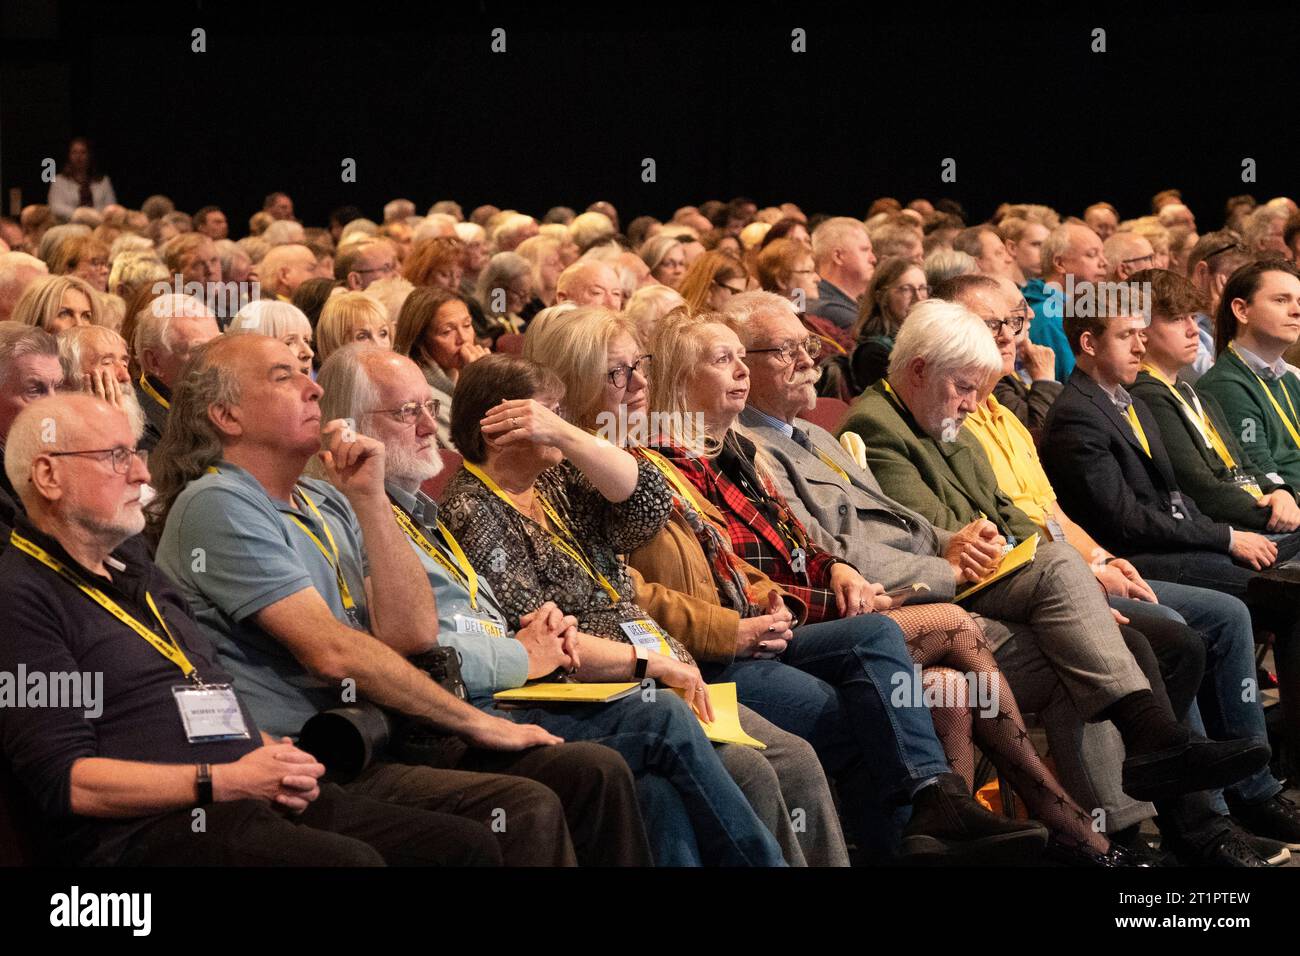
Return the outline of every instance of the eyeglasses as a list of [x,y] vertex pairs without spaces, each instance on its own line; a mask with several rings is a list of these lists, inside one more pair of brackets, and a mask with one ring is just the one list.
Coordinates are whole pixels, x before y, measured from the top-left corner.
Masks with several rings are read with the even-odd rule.
[[105,455],[111,456],[112,469],[119,474],[125,475],[129,474],[133,457],[139,457],[142,462],[147,464],[148,452],[144,450],[129,448],[121,445],[106,449],[77,451],[62,451],[46,453],[51,457],[76,456],[94,457],[102,460]]
[[381,266],[365,269],[357,269],[351,270],[360,274],[366,274],[376,272],[388,274],[397,272],[397,267],[394,263],[389,263]]
[[894,290],[903,292],[910,296],[921,298],[928,298],[930,291],[930,287],[924,284],[916,286],[909,285],[900,285],[894,286]]
[[441,399],[432,399],[424,402],[413,401],[404,403],[400,407],[392,409],[381,409],[371,410],[370,414],[388,414],[405,424],[415,424],[418,420],[421,409],[436,421],[441,409]]
[[646,354],[638,358],[634,365],[620,365],[608,371],[607,378],[611,385],[618,388],[625,388],[630,381],[633,372],[642,372],[652,363],[653,355]]
[[1153,253],[1143,256],[1129,259],[1121,260],[1121,264],[1125,266],[1132,266],[1138,263],[1145,263],[1145,267],[1153,266],[1155,258]]
[[822,351],[822,340],[814,336],[810,336],[802,341],[787,342],[777,347],[747,350],[748,355],[767,353],[776,353],[781,365],[790,365],[795,361],[799,349],[803,349],[810,359],[816,360]]
[[997,319],[991,319],[985,320],[985,324],[996,337],[1004,326],[1008,327],[1013,334],[1019,334],[1024,327],[1026,321],[1026,317],[1022,315],[1018,315]]
[[743,287],[738,289],[719,280],[715,279],[713,283],[720,288],[725,290],[732,295],[737,295],[742,294],[746,291]]

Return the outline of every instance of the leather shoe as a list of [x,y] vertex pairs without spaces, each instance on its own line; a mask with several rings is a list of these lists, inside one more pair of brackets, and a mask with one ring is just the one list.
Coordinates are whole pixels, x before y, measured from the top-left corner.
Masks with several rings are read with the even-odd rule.
[[979,804],[968,791],[962,777],[950,773],[939,775],[937,782],[918,791],[913,800],[911,818],[904,831],[900,849],[900,862],[916,864],[935,863],[969,863],[992,864],[1030,863],[1039,859],[1048,840],[1048,829],[1036,821],[1019,821],[992,813]]
[[1254,739],[1222,741],[1193,738],[1181,746],[1153,753],[1131,757],[1123,761],[1122,786],[1125,793],[1137,800],[1152,801],[1172,798],[1193,791],[1222,788],[1248,776],[1267,764],[1271,753],[1267,744]]

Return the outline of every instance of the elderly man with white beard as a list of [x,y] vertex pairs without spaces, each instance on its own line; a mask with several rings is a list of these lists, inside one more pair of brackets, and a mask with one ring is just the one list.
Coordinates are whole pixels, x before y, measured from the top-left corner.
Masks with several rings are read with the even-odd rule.
[[[438,517],[438,505],[420,491],[420,484],[442,471],[436,436],[436,398],[418,365],[399,353],[349,345],[332,354],[319,371],[322,417],[351,420],[358,432],[385,445],[385,487],[396,519],[420,560],[436,597],[437,643],[456,648],[462,659],[462,672],[472,704],[516,722],[535,724],[569,740],[606,744],[622,755],[636,776],[637,790],[656,865],[684,865],[721,861],[709,844],[723,835],[761,827],[687,705],[676,694],[636,695],[607,704],[553,709],[541,706],[509,711],[493,710],[493,694],[560,671],[594,682],[629,679],[626,646],[576,631],[576,620],[548,601],[516,621],[507,620],[488,581],[476,573],[457,540]],[[577,842],[583,822],[569,820]],[[646,670],[647,678],[661,677],[654,665]],[[732,806],[732,815],[716,815],[725,806]],[[766,863],[779,865],[779,855]]]
[[143,434],[146,422],[145,412],[131,385],[127,344],[120,334],[104,326],[75,326],[58,335],[60,360],[63,364],[65,381],[79,384],[82,391],[94,395],[125,412],[134,434],[138,437]]

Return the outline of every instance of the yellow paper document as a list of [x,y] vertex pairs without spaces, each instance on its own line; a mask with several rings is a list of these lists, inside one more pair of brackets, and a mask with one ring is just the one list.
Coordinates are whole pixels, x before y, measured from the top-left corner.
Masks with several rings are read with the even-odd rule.
[[995,572],[956,595],[954,601],[959,602],[971,596],[991,584],[1016,571],[1034,559],[1040,535],[1034,534],[1022,542],[1004,556],[999,566]]
[[493,697],[497,700],[519,702],[607,703],[626,697],[641,687],[638,682],[599,683],[542,682],[495,693]]
[[[737,700],[736,683],[707,684],[715,720],[711,723],[699,721],[708,739],[718,743],[732,743],[765,750],[767,745],[747,734],[740,725]],[[684,693],[675,687],[672,691],[684,697]]]

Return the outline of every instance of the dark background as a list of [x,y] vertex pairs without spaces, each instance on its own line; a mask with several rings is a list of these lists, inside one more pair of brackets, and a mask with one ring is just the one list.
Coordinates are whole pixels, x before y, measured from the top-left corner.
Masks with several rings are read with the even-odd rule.
[[[164,192],[187,212],[210,202],[225,207],[237,238],[268,191],[286,189],[306,225],[322,224],[330,209],[351,203],[376,220],[388,198],[411,197],[421,213],[437,199],[511,206],[539,215],[556,203],[580,209],[598,198],[614,201],[625,223],[643,212],[665,219],[679,205],[745,193],[763,205],[791,200],[805,209],[862,216],[876,196],[956,198],[976,222],[1003,200],[1045,202],[1068,214],[1106,198],[1126,217],[1147,213],[1153,192],[1179,186],[1203,228],[1219,226],[1226,197],[1247,191],[1262,199],[1297,192],[1294,160],[1296,16],[1223,3],[1204,11],[1154,4],[1060,12],[1037,4],[1003,12],[972,4],[950,11],[920,3],[878,8],[763,2],[732,6],[647,2],[619,7],[481,2],[416,4],[172,3],[5,0],[0,7],[0,180],[7,214],[10,188],[21,187],[23,203],[45,200],[39,165],[47,155],[62,163],[72,134],[89,134],[123,204],[136,208],[149,193]],[[807,53],[790,52],[792,28],[807,29]],[[507,53],[490,52],[490,30],[507,30]],[[1106,28],[1107,53],[1091,53],[1091,29]],[[193,27],[206,28],[207,53],[190,52]],[[1257,160],[1258,182],[1241,183],[1242,158]],[[641,159],[656,159],[657,183],[641,182]],[[940,182],[943,158],[957,160],[957,182]],[[339,180],[344,157],[357,160],[357,182]]]

